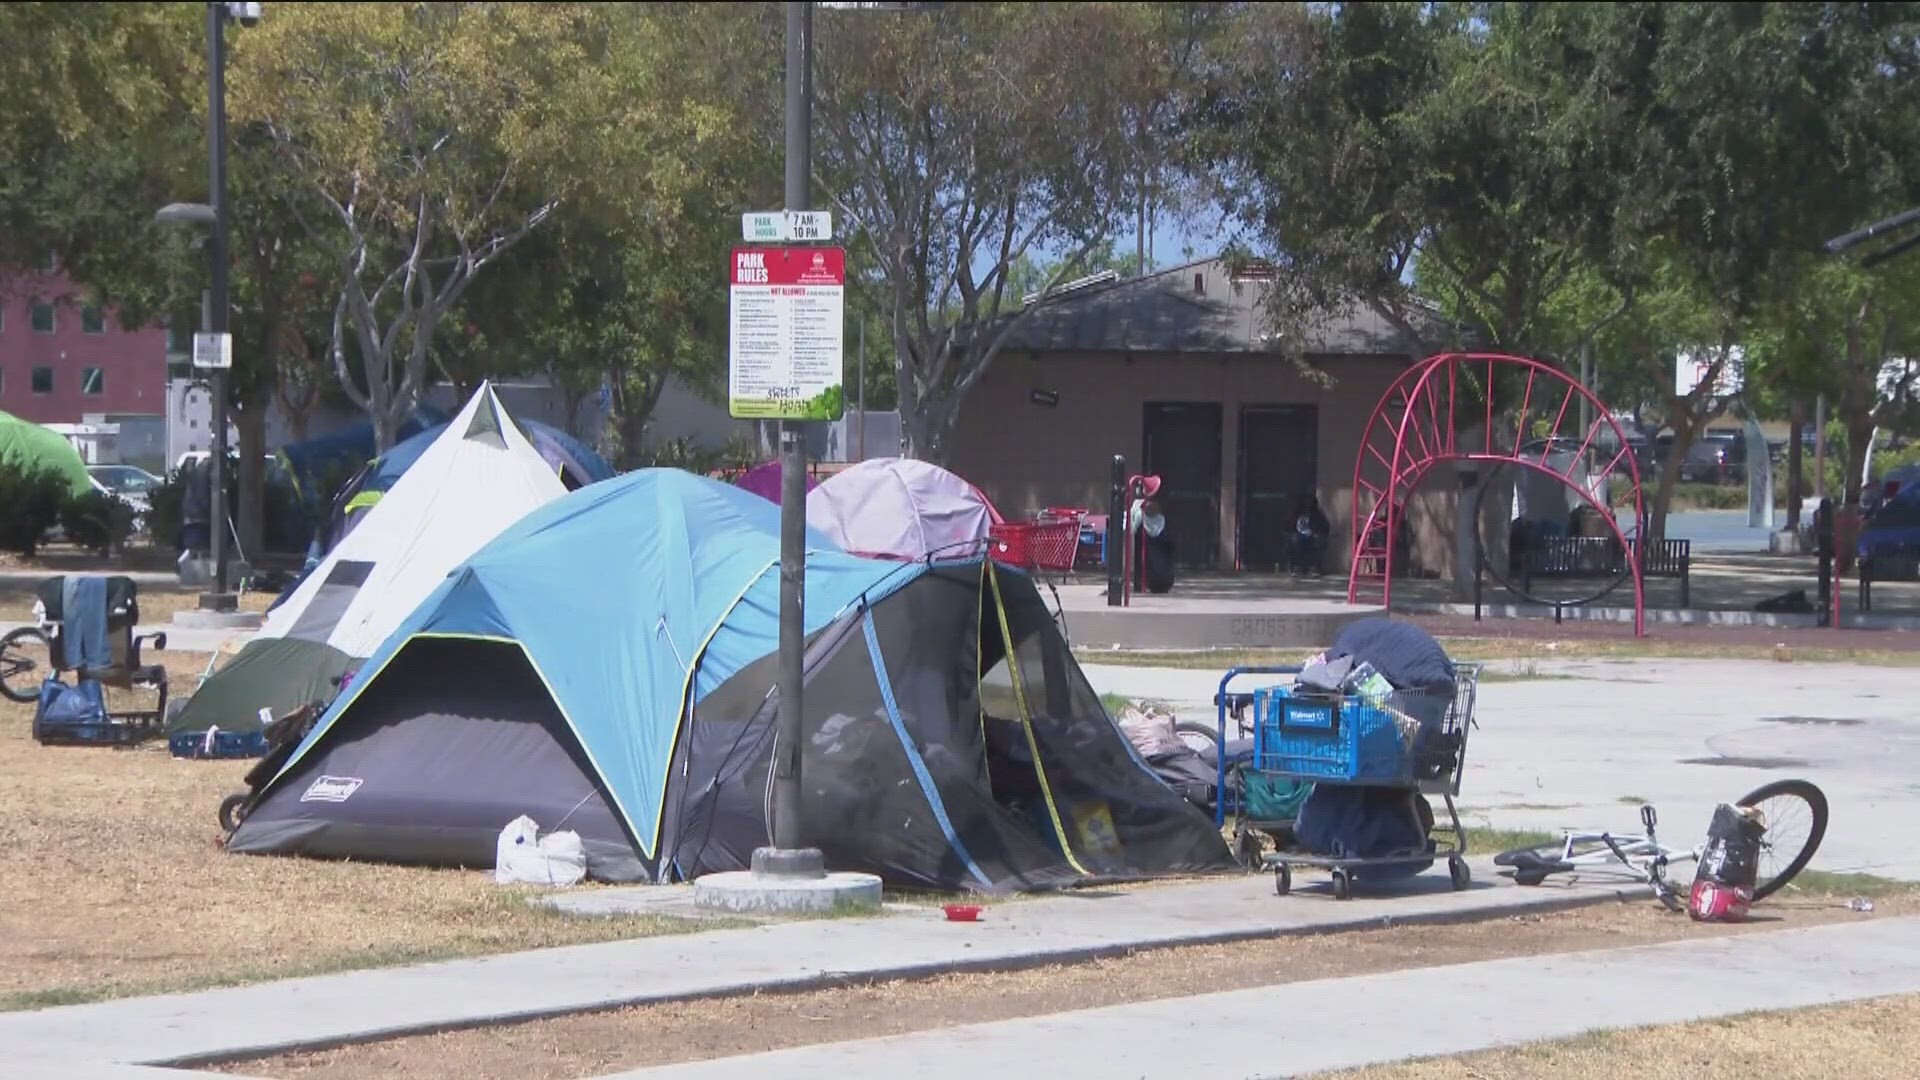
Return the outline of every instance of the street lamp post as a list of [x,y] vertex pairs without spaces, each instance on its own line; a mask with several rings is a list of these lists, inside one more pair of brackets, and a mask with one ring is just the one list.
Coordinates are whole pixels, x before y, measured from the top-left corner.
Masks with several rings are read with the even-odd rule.
[[[224,27],[227,20],[237,14],[232,8],[246,6],[215,2],[208,4],[209,182],[209,203],[213,210],[209,247],[211,301],[207,332],[216,336],[228,334],[229,318],[226,182],[225,56]],[[225,612],[238,607],[228,588],[228,513],[225,482],[228,410],[227,369],[215,368],[212,373],[212,434],[210,460],[211,537],[214,577],[212,596],[203,596],[201,607]],[[257,20],[258,4],[250,5]]]
[[[228,336],[230,311],[226,181],[225,49],[224,30],[228,20],[251,26],[260,22],[262,10],[260,3],[214,2],[207,3],[209,135],[209,195],[207,204],[172,203],[155,214],[158,223],[207,226],[210,287],[202,309],[202,332],[215,340]],[[200,597],[201,609],[228,613],[237,609],[237,599],[229,589],[229,529],[225,487],[228,411],[227,367],[214,366],[209,380],[212,411],[209,469],[213,590]]]

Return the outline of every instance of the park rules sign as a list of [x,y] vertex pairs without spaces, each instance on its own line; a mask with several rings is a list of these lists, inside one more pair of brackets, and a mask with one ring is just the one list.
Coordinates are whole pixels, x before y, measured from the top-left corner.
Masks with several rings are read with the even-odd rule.
[[845,250],[826,247],[743,247],[732,250],[730,263],[729,408],[735,418],[828,421],[840,418],[844,410],[843,373]]

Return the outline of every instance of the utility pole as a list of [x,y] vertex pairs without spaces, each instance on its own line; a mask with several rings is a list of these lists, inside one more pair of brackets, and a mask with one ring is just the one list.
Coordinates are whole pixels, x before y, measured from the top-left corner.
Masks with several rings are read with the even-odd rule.
[[[209,78],[209,202],[214,213],[208,249],[211,273],[211,299],[208,332],[221,336],[229,332],[228,244],[226,182],[226,128],[224,82],[225,55],[224,28],[230,13],[227,3],[207,3]],[[228,395],[227,369],[215,368],[212,374],[212,435],[210,459],[211,539],[214,573],[212,597],[201,606],[220,612],[238,607],[228,589],[228,512],[225,479],[227,449]]]
[[[805,455],[800,422],[782,421],[780,435],[782,471],[779,628],[779,693],[773,785],[772,846],[783,854],[799,856],[817,872],[822,866],[822,854],[816,849],[801,850],[800,781],[804,678],[805,498]],[[809,210],[812,3],[786,2],[785,145],[785,207],[789,212]]]

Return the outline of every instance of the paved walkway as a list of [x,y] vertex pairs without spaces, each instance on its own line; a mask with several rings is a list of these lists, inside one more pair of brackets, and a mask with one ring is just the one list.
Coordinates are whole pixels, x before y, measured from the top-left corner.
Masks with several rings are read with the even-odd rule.
[[648,1002],[822,985],[840,980],[915,976],[956,969],[1008,968],[1122,953],[1136,948],[1237,940],[1410,922],[1469,919],[1599,901],[1618,894],[1616,888],[1589,884],[1525,889],[1496,879],[1490,866],[1479,865],[1474,889],[1450,892],[1444,871],[1426,873],[1395,894],[1339,902],[1313,893],[1325,885],[1297,882],[1301,895],[1280,900],[1266,875],[1126,891],[1107,890],[995,905],[977,924],[949,924],[935,911],[868,919],[820,920],[541,950],[486,958],[305,978],[229,989],[0,1014],[0,1046],[13,1065],[161,1064],[259,1056],[289,1049]]
[[[1700,842],[1715,802],[1733,799],[1773,779],[1798,776],[1818,783],[1831,801],[1831,827],[1812,865],[1920,881],[1920,850],[1910,839],[1920,827],[1920,720],[1912,705],[1917,673],[1911,668],[1759,661],[1637,660],[1490,664],[1480,695],[1460,804],[1468,820],[1504,828],[1638,830],[1634,800],[1651,800],[1659,810],[1667,839],[1681,846]],[[1090,665],[1086,672],[1098,691],[1167,702],[1184,717],[1211,721],[1219,672]]]
[[846,1077],[912,1076],[919,1080],[961,1080],[1042,1073],[1051,1080],[1192,1080],[1233,1080],[1298,1075],[1566,1037],[1594,1030],[1688,1022],[1759,1010],[1781,1010],[1920,991],[1920,919],[1897,919],[1573,954],[1482,962],[1158,1001],[626,1072],[601,1080],[841,1080]]

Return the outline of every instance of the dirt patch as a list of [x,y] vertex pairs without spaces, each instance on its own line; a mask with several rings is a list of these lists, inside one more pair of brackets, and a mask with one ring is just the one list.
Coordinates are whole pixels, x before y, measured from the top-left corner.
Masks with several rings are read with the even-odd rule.
[[1857,726],[1866,723],[1864,719],[1856,718],[1789,716],[1760,717],[1761,722],[1776,723],[1800,726]]
[[1681,759],[1679,763],[1686,764],[1765,770],[1804,769],[1809,767],[1809,763],[1798,758],[1755,756],[1721,756],[1716,756]]
[[[1155,951],[1101,961],[998,974],[958,974],[919,980],[878,982],[833,989],[653,1005],[549,1020],[437,1034],[231,1064],[228,1070],[252,1076],[325,1080],[378,1076],[405,1080],[568,1080],[625,1069],[1087,1009],[1127,1003],[1374,972],[1767,930],[1859,917],[1832,901],[1767,904],[1765,921],[1742,927],[1701,926],[1648,902],[1620,903],[1550,914],[1512,917],[1472,924],[1415,926]],[[1903,897],[1881,905],[1883,914],[1920,908],[1920,902]]]
[[1754,1014],[1706,1022],[1603,1033],[1497,1051],[1330,1074],[1325,1080],[1526,1080],[1546,1076],[1671,1076],[1699,1080],[1748,1080],[1753,1077],[1791,1076],[1800,1080],[1856,1080],[1914,1074],[1910,1048],[1920,1041],[1920,994],[1795,1011]]
[[[175,761],[158,739],[131,750],[41,746],[30,739],[32,707],[0,700],[0,797],[11,871],[0,875],[0,1009],[37,1007],[123,995],[202,987],[345,969],[677,931],[696,924],[665,918],[574,919],[526,902],[526,893],[495,886],[487,873],[231,855],[218,848],[215,809],[223,795],[239,790],[250,761]],[[192,687],[205,658],[165,655],[176,687]],[[109,691],[111,707],[151,707],[151,698]]]

